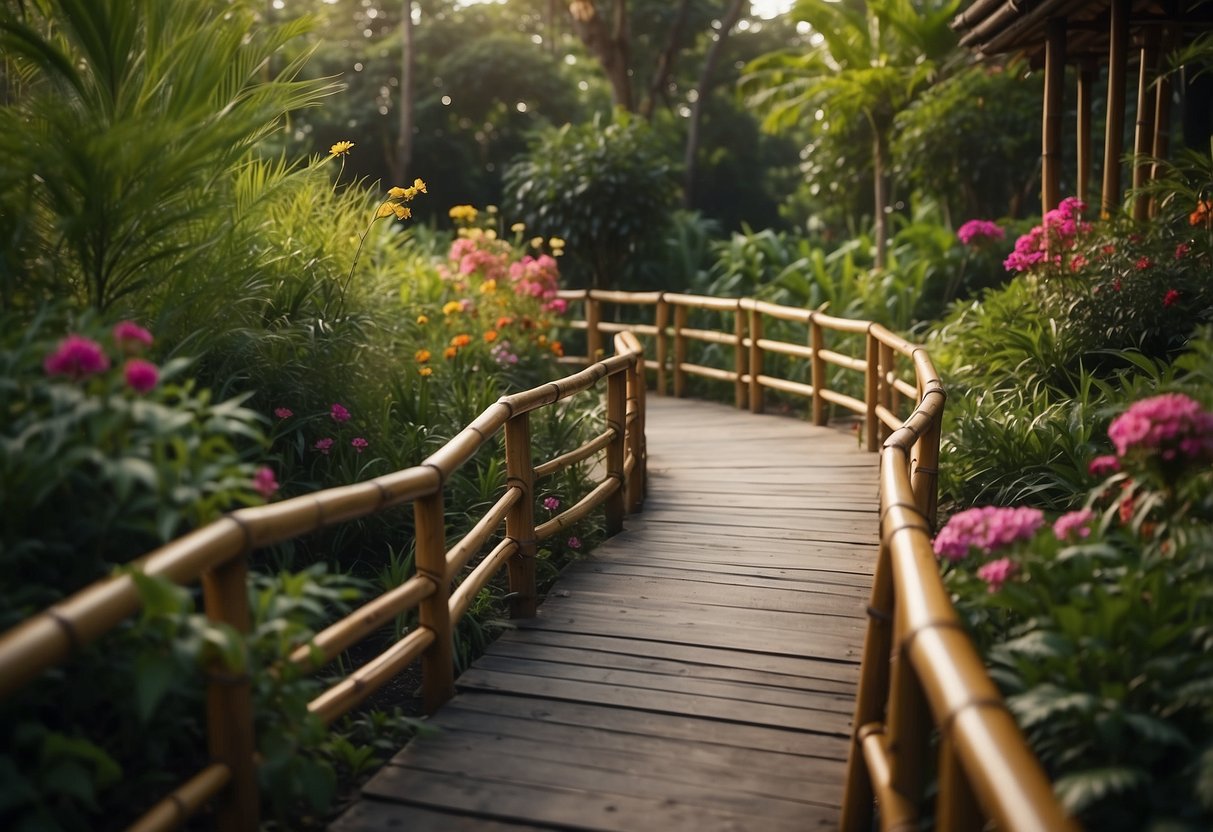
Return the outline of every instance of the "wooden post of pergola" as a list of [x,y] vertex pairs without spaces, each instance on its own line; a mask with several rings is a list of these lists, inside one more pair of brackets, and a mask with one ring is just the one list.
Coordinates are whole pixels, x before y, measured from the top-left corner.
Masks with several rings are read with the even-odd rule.
[[1085,61],[1080,66],[1077,81],[1076,103],[1077,161],[1077,174],[1076,197],[1084,202],[1089,201],[1092,166],[1092,116],[1093,92],[1096,70],[1093,62]]
[[1129,0],[1111,0],[1110,7],[1109,42],[1109,52],[1103,181],[1101,207],[1103,215],[1110,216],[1119,209],[1121,198],[1121,158],[1123,150],[1124,111],[1128,32]]
[[[1165,72],[1165,67],[1155,86],[1154,127],[1152,139],[1152,154],[1154,158],[1150,173],[1151,181],[1156,180],[1160,173],[1161,160],[1165,159],[1169,152],[1170,127],[1172,96],[1172,91],[1170,74]],[[1175,46],[1175,30],[1167,26],[1163,31],[1161,39],[1161,55],[1167,55]],[[1149,209],[1152,217],[1157,210],[1157,203],[1152,201]]]
[[1042,213],[1047,213],[1060,203],[1061,132],[1066,56],[1066,21],[1062,19],[1048,20],[1045,56],[1045,88],[1042,133]]
[[1157,105],[1150,83],[1155,72],[1158,50],[1158,29],[1152,28],[1145,31],[1140,56],[1134,141],[1134,152],[1132,186],[1135,192],[1132,215],[1135,220],[1141,221],[1147,219],[1149,212],[1149,197],[1140,191],[1146,184],[1151,167],[1148,157],[1153,151],[1154,119],[1156,115]]

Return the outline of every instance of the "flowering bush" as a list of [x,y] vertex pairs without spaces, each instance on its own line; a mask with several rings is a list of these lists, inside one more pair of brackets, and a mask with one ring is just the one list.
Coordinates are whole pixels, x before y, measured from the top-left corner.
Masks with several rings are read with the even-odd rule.
[[1049,527],[1036,509],[983,507],[954,515],[935,538],[935,549],[945,560],[946,580],[1015,716],[1053,778],[1058,795],[1088,829],[1136,830],[1170,822],[1176,828],[1209,828],[1213,815],[1213,593],[1213,414],[1187,395],[1170,393],[1139,400],[1113,421],[1107,433],[1116,453],[1098,457],[1092,468],[1111,475],[1089,494],[1086,507],[1060,515]]

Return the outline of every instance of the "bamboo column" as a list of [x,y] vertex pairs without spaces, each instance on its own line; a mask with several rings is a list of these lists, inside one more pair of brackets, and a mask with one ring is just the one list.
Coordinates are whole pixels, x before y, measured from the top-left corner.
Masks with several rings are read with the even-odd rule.
[[1064,87],[1066,56],[1066,21],[1062,19],[1048,20],[1046,31],[1043,123],[1042,128],[1042,214],[1056,208],[1060,201],[1061,136],[1062,110],[1064,106]]
[[[893,347],[880,341],[879,352],[878,399],[881,406],[892,413],[895,405],[895,392],[893,381],[895,375],[894,354]],[[891,434],[892,429],[881,419],[879,425],[879,435],[882,442]]]
[[662,396],[666,395],[667,385],[668,339],[667,328],[669,324],[669,305],[663,296],[657,301],[655,311],[656,347],[657,375],[656,380],[656,394]]
[[1140,191],[1145,186],[1152,164],[1147,157],[1152,153],[1155,128],[1153,123],[1157,109],[1156,99],[1150,88],[1150,81],[1155,69],[1158,51],[1158,29],[1153,28],[1146,30],[1140,56],[1134,141],[1134,151],[1132,185],[1135,192],[1132,215],[1135,220],[1142,221],[1148,218],[1150,200],[1148,195]]
[[[207,707],[208,748],[211,759],[228,767],[232,778],[221,794],[216,810],[216,828],[238,832],[255,832],[259,827],[259,793],[255,760],[256,751],[251,684],[249,668],[229,669],[217,662],[208,672]],[[251,616],[248,603],[247,566],[243,556],[239,556],[202,575],[205,613],[210,620],[226,624],[243,634],[251,630]],[[245,661],[251,660],[246,652]]]
[[625,447],[627,380],[625,373],[621,371],[609,376],[607,380],[607,426],[615,430],[615,435],[606,448],[606,475],[618,480],[619,487],[607,497],[605,504],[605,532],[609,537],[623,530],[623,518],[626,512],[625,492],[626,480],[624,472],[625,454]]
[[1109,52],[1103,181],[1101,209],[1103,215],[1110,216],[1121,208],[1121,158],[1123,151],[1124,112],[1128,32],[1129,0],[1110,0]]
[[593,297],[592,292],[588,292],[586,300],[587,344],[587,358],[589,364],[596,363],[602,356],[603,350],[599,325],[601,313],[600,302]]
[[[1151,154],[1154,158],[1149,176],[1152,181],[1158,178],[1162,161],[1168,156],[1169,150],[1170,126],[1172,97],[1171,74],[1162,70],[1155,86],[1154,118]],[[1163,29],[1161,40],[1161,55],[1166,55],[1174,48],[1175,34],[1173,29],[1167,27]],[[1153,216],[1157,210],[1157,202],[1152,200],[1149,214]]]
[[423,706],[427,713],[432,713],[454,695],[453,672],[453,635],[449,607],[450,586],[446,577],[445,534],[443,496],[441,489],[434,494],[419,498],[413,503],[416,532],[415,564],[417,572],[429,578],[435,585],[435,591],[420,602],[419,609],[419,625],[431,629],[436,637],[422,655],[422,690]]
[[828,422],[827,404],[821,392],[826,389],[826,380],[827,370],[826,363],[821,354],[824,347],[823,328],[814,316],[810,321],[810,345],[812,350],[811,367],[811,383],[813,388],[812,405],[812,417],[814,425],[823,426]]
[[1095,69],[1091,62],[1085,60],[1079,70],[1077,82],[1077,189],[1076,196],[1085,203],[1089,200],[1092,169],[1092,100],[1095,75]]
[[939,753],[938,795],[936,806],[936,829],[940,832],[967,832],[971,830],[982,829],[984,825],[979,805],[961,765],[955,745],[946,734],[940,738]]
[[734,335],[735,339],[734,356],[734,369],[735,375],[734,390],[735,408],[744,409],[747,405],[747,390],[743,377],[746,371],[747,359],[744,342],[745,336],[745,315],[739,299],[734,315]]
[[749,408],[752,414],[761,414],[764,410],[764,394],[759,378],[763,370],[763,353],[759,342],[763,336],[763,327],[761,313],[756,306],[751,306],[749,317]]
[[687,311],[685,306],[676,305],[674,309],[674,364],[673,368],[674,380],[674,396],[681,399],[685,394],[685,373],[683,366],[686,361],[686,339],[682,332],[686,325]]
[[636,416],[628,430],[627,439],[627,446],[633,457],[633,466],[631,474],[627,479],[627,509],[630,514],[642,511],[646,476],[645,467],[645,450],[644,445],[645,417],[644,400],[645,390],[644,359],[641,355],[627,372],[628,400],[634,404]]
[[887,736],[887,748],[890,760],[890,783],[893,790],[905,800],[906,808],[913,811],[920,802],[926,782],[927,773],[924,761],[928,759],[933,722],[927,700],[913,668],[908,649],[909,642],[904,627],[904,607],[899,607],[895,615],[894,630],[894,661],[890,670],[890,690],[886,728]]
[[878,399],[879,361],[879,341],[869,332],[866,337],[865,403],[865,429],[866,449],[870,452],[875,452],[879,447],[878,434],[878,419],[876,413],[876,407]]
[[510,418],[505,425],[505,448],[508,486],[521,488],[522,496],[510,509],[506,516],[506,535],[518,543],[518,552],[508,560],[510,599],[510,613],[512,618],[527,618],[535,616],[537,603],[535,573],[536,548],[534,514],[534,474],[528,413],[524,412]]
[[929,428],[920,436],[914,447],[916,459],[911,477],[912,487],[917,507],[933,532],[935,528],[938,496],[938,465],[940,448],[942,413],[942,409],[931,422]]

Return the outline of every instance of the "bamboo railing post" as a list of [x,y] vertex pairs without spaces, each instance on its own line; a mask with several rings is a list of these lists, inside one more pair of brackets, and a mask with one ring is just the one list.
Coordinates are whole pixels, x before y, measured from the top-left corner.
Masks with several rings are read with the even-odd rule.
[[1101,197],[1101,210],[1103,215],[1110,216],[1119,211],[1121,199],[1121,161],[1125,108],[1126,58],[1128,46],[1128,32],[1129,0],[1111,0],[1109,11],[1109,54],[1108,63],[1103,186]]
[[[212,759],[226,766],[231,772],[230,783],[221,794],[216,810],[216,828],[225,832],[255,832],[259,827],[259,792],[255,756],[256,750],[250,668],[233,671],[216,664],[208,673],[207,709],[208,750]],[[205,613],[210,620],[228,625],[242,634],[251,630],[251,615],[248,602],[247,563],[243,557],[237,557],[202,575]],[[251,658],[245,653],[246,663]]]
[[626,408],[626,375],[622,372],[615,372],[607,378],[607,426],[615,430],[616,434],[606,448],[606,475],[618,479],[619,486],[607,499],[605,505],[605,531],[609,537],[623,530],[623,519],[626,512],[625,492],[626,480],[624,472],[625,454]]
[[1096,72],[1093,62],[1088,59],[1083,61],[1080,66],[1077,80],[1076,99],[1076,122],[1077,144],[1076,150],[1077,172],[1076,179],[1077,183],[1076,196],[1083,202],[1089,201],[1092,166],[1092,98]]
[[871,828],[874,795],[869,771],[865,761],[859,735],[864,726],[881,721],[888,698],[894,598],[890,552],[882,541],[874,574],[868,609],[869,622],[865,635],[852,727],[852,743],[849,750],[840,828],[846,832],[865,832]]
[[923,689],[916,676],[908,650],[909,645],[900,615],[895,610],[893,664],[890,671],[890,688],[887,724],[887,745],[890,761],[890,785],[905,801],[908,806],[915,807],[920,803],[926,782],[929,744],[934,722]]
[[667,373],[668,353],[669,349],[667,328],[669,324],[669,304],[662,295],[656,303],[655,314],[657,375],[656,380],[656,391],[659,396],[666,396],[667,386]]
[[453,634],[449,606],[450,585],[446,575],[443,493],[440,488],[436,493],[417,499],[414,503],[416,546],[415,557],[416,571],[434,582],[436,590],[419,604],[419,625],[434,631],[434,641],[422,655],[422,688],[423,708],[431,714],[454,695],[454,677]]
[[764,395],[759,377],[763,371],[763,353],[759,342],[763,336],[763,324],[760,310],[755,305],[751,305],[749,319],[749,406],[751,413],[759,414],[764,412]]
[[865,407],[865,427],[866,449],[870,452],[875,452],[878,448],[878,419],[876,413],[876,407],[878,399],[879,367],[879,341],[869,332],[866,336]]
[[686,339],[682,332],[686,325],[687,313],[686,306],[676,305],[674,311],[674,396],[681,399],[685,394],[685,373],[683,367],[686,360]]
[[938,794],[936,800],[936,829],[940,832],[963,832],[983,828],[982,814],[950,737],[945,734],[939,742],[939,755]]
[[1159,32],[1157,28],[1146,29],[1140,55],[1137,104],[1134,137],[1134,154],[1132,176],[1132,187],[1136,191],[1132,212],[1133,218],[1139,222],[1149,218],[1150,195],[1141,192],[1152,170],[1152,166],[1148,159],[1153,150],[1154,127],[1153,118],[1156,112],[1155,91],[1151,91],[1150,80],[1155,68],[1159,42]]
[[643,506],[646,477],[644,461],[645,452],[644,445],[645,420],[644,401],[645,390],[644,359],[642,354],[627,372],[628,400],[634,403],[637,415],[628,430],[627,446],[633,457],[633,466],[631,474],[627,479],[627,509],[629,513],[640,512]]
[[815,425],[822,426],[826,425],[828,421],[827,403],[822,395],[827,383],[826,378],[827,372],[826,363],[821,354],[824,347],[824,337],[823,328],[814,315],[810,319],[810,346],[812,350],[811,369],[811,383],[813,388],[812,403],[812,418]]
[[[1150,180],[1157,180],[1161,174],[1161,167],[1169,152],[1170,120],[1172,94],[1170,73],[1163,71],[1156,82],[1155,91],[1153,132],[1151,143],[1151,152],[1154,158],[1150,174]],[[1175,30],[1168,26],[1163,28],[1160,51],[1164,55],[1169,55],[1175,46]],[[1157,200],[1152,200],[1150,208],[1150,216],[1156,215],[1158,208]]]
[[601,311],[600,302],[593,297],[593,292],[588,290],[586,300],[587,348],[587,358],[589,364],[596,363],[602,356],[603,350],[601,341],[600,320]]
[[[879,343],[879,373],[878,396],[881,406],[890,411],[894,410],[894,400],[896,393],[893,381],[895,376],[894,359],[894,351],[892,347],[884,342]],[[887,439],[893,430],[881,419],[879,434],[881,442]]]
[[931,530],[935,529],[938,494],[938,466],[941,436],[942,408],[915,445],[915,460],[911,478],[913,492],[918,509],[927,522]]
[[510,509],[506,516],[506,536],[512,538],[518,545],[518,552],[508,560],[510,600],[510,613],[512,618],[527,618],[535,616],[537,603],[535,568],[536,545],[534,514],[534,474],[528,412],[523,412],[510,418],[505,425],[505,448],[508,486],[520,488],[523,495]]
[[744,342],[745,338],[745,316],[739,300],[734,316],[734,336],[736,340],[734,352],[734,369],[736,376],[734,388],[735,407],[742,409],[746,408],[746,396],[747,390],[743,378],[746,369],[747,361]]
[[1064,105],[1064,85],[1066,58],[1066,22],[1064,18],[1056,18],[1048,21],[1046,25],[1045,70],[1045,86],[1042,133],[1042,214],[1056,208],[1060,201],[1059,191],[1061,159],[1061,137],[1062,109]]

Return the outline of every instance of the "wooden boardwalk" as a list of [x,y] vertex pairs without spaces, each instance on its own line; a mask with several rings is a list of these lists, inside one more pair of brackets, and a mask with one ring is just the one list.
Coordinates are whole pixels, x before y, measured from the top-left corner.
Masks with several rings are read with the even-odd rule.
[[362,798],[331,826],[333,832],[376,830],[695,830],[796,830],[837,828],[869,585],[877,547],[877,455],[863,452],[850,432],[774,416],[754,416],[723,405],[648,397],[649,494],[644,513],[627,518],[626,529],[565,572],[534,619],[521,621],[456,681],[459,693],[430,720],[433,729],[416,738],[364,787]]

